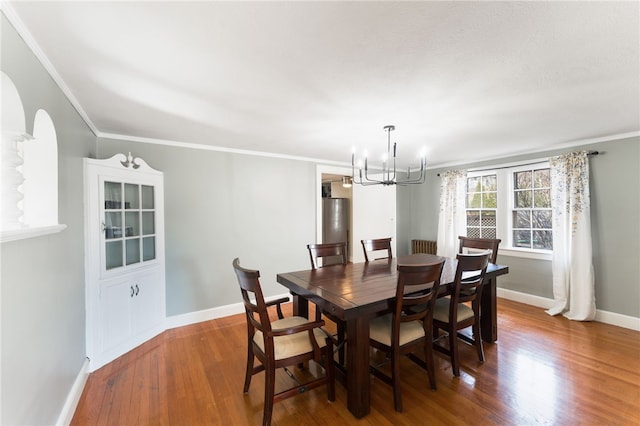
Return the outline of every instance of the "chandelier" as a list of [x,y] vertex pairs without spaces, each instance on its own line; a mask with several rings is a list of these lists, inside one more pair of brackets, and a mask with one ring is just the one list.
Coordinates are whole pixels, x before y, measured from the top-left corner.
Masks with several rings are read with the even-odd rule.
[[352,174],[351,178],[353,183],[365,186],[372,185],[385,185],[383,186],[396,185],[421,184],[425,182],[425,178],[426,158],[424,154],[420,157],[420,171],[419,176],[412,175],[410,166],[408,169],[406,179],[400,180],[396,173],[396,144],[394,141],[393,148],[392,165],[390,164],[391,160],[391,148],[390,137],[391,131],[396,130],[394,125],[388,125],[383,128],[388,134],[388,141],[387,152],[383,159],[381,170],[381,175],[376,172],[375,176],[380,178],[369,177],[368,162],[366,152],[364,156],[364,174],[362,165],[359,161],[357,168],[358,172],[356,176],[356,161],[355,150],[352,154]]

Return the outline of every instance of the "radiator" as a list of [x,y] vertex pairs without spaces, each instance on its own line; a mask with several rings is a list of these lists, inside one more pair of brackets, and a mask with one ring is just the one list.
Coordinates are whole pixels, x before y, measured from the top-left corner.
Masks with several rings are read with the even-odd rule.
[[414,254],[419,253],[436,254],[437,250],[437,242],[429,240],[412,240],[412,253]]

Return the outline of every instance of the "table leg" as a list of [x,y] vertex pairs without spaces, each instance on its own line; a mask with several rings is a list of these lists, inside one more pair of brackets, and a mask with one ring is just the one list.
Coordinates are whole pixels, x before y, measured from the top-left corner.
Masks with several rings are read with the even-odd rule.
[[493,343],[497,340],[497,288],[496,278],[491,278],[485,282],[482,290],[481,305],[481,315],[480,322],[482,339],[486,342]]
[[365,316],[359,316],[347,322],[347,398],[348,408],[357,419],[366,416],[370,411],[370,387],[369,364],[369,318]]
[[293,312],[293,316],[301,316],[305,318],[309,318],[309,308],[307,299],[296,294],[292,292]]

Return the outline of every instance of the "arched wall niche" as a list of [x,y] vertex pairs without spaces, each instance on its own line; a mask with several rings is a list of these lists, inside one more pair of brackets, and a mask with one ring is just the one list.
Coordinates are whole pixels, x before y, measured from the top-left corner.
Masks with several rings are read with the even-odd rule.
[[34,135],[29,135],[25,130],[26,119],[20,95],[15,85],[8,75],[2,72],[2,110],[1,114],[2,124],[1,157],[2,179],[1,185],[2,193],[0,213],[0,242],[5,242],[58,232],[67,227],[58,223],[58,170],[57,139],[54,122],[45,110],[39,109],[34,116],[33,123]]

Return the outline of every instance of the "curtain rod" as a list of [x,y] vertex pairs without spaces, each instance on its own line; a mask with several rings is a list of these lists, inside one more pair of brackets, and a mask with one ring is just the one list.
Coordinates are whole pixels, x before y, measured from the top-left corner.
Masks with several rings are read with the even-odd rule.
[[[536,164],[544,161],[548,161],[548,157],[547,159],[539,159],[539,160],[528,163],[524,163],[515,165],[508,166],[492,167],[473,169],[472,169],[468,171],[475,172],[481,171],[496,170],[510,168],[531,165]],[[589,156],[595,156],[599,155],[599,151],[588,151],[587,154]],[[440,173],[438,173],[437,176],[440,176]]]

